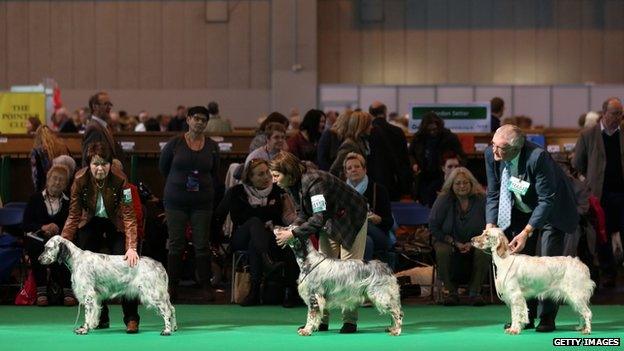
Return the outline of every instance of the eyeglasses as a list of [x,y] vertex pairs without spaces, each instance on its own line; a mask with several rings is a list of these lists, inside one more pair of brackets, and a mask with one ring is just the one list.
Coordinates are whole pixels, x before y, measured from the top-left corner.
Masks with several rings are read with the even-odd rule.
[[504,152],[507,152],[515,148],[515,147],[511,145],[507,145],[502,147],[498,146],[493,143],[491,143],[492,149],[494,150],[498,149]]
[[110,102],[105,102],[103,103],[97,102],[97,105],[107,107],[113,107],[113,104]]

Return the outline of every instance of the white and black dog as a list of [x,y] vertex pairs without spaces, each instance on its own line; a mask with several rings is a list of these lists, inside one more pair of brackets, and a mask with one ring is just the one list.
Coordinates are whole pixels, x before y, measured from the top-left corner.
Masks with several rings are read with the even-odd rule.
[[[309,241],[295,238],[290,241],[289,245],[293,251],[300,269],[300,275],[298,281],[298,292],[308,307],[308,312],[306,325],[298,330],[299,335],[308,336],[318,329],[325,309],[339,308],[343,310],[353,310],[361,306],[366,299],[370,300],[381,314],[391,314],[391,325],[387,330],[391,335],[398,336],[401,332],[403,314],[400,299],[400,290],[395,276],[386,264],[376,260],[366,263],[360,260],[342,260],[330,258],[316,250]],[[274,233],[286,228],[276,227]],[[293,229],[292,225],[286,229]]]
[[567,302],[579,315],[581,324],[576,328],[584,334],[590,334],[592,314],[588,304],[596,284],[590,279],[589,269],[578,258],[558,256],[548,257],[539,257],[520,254],[511,254],[506,236],[500,228],[491,228],[486,230],[479,236],[474,237],[470,240],[474,247],[491,252],[493,261],[497,272],[495,282],[496,288],[504,302],[511,308],[511,326],[504,331],[509,334],[519,334],[525,324],[529,322],[528,311],[526,299],[535,298]]
[[168,275],[161,264],[147,257],[142,257],[136,266],[130,267],[121,255],[107,255],[79,249],[72,242],[57,235],[52,238],[45,244],[45,248],[38,261],[46,265],[57,261],[66,265],[71,271],[72,286],[76,297],[81,304],[85,306],[85,323],[74,331],[78,334],[87,334],[90,330],[98,326],[102,301],[118,297],[137,298],[148,307],[157,309],[164,320],[164,328],[160,335],[169,335],[177,329],[175,310],[170,301],[168,291]]

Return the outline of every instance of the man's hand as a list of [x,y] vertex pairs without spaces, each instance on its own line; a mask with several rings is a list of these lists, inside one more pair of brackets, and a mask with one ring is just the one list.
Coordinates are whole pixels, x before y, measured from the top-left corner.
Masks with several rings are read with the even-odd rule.
[[460,253],[464,254],[470,252],[472,248],[472,244],[469,242],[465,243],[456,243],[456,246]]
[[487,223],[485,229],[486,230],[488,230],[492,228],[496,228],[497,227],[496,224],[491,223]]
[[523,230],[520,234],[516,235],[513,239],[509,244],[510,249],[512,254],[518,253],[522,251],[526,244],[527,238],[528,238],[528,234],[524,231]]
[[135,249],[128,249],[124,257],[124,260],[128,261],[128,263],[130,267],[134,267],[138,262],[139,261],[139,257]]
[[381,223],[382,219],[379,215],[372,213],[370,213],[368,217],[368,220],[372,223],[376,225],[380,223]]
[[286,246],[290,240],[294,238],[294,234],[293,234],[292,230],[280,230],[282,231],[278,231],[275,235],[276,237],[276,241],[278,245],[278,246],[282,247],[282,248]]

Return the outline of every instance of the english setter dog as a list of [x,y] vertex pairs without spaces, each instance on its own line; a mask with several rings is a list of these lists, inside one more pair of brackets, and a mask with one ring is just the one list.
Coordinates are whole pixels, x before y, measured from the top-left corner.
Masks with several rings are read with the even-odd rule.
[[38,260],[45,265],[57,262],[66,264],[71,272],[72,286],[76,297],[81,304],[85,306],[85,323],[75,330],[76,334],[87,334],[90,330],[98,326],[102,301],[122,296],[130,299],[139,298],[141,302],[150,308],[156,308],[164,320],[164,328],[160,335],[169,335],[177,329],[175,310],[170,301],[168,291],[168,277],[165,270],[161,264],[147,257],[142,257],[136,266],[130,267],[121,255],[106,255],[80,249],[71,242],[57,235],[52,237],[45,245],[44,250]]
[[[300,269],[300,275],[298,281],[298,292],[308,307],[308,312],[306,325],[298,330],[299,335],[308,336],[318,329],[325,309],[339,308],[343,310],[353,310],[360,306],[368,298],[381,314],[391,314],[391,324],[387,331],[394,336],[401,335],[403,313],[401,307],[399,286],[395,277],[390,269],[386,264],[376,260],[366,263],[360,260],[342,260],[330,258],[316,250],[309,240],[303,240],[295,238],[288,243],[294,253]],[[277,232],[285,229],[277,227],[273,230]],[[292,225],[286,229],[293,229]]]
[[526,299],[534,298],[543,299],[551,299],[558,302],[565,301],[580,315],[580,323],[577,329],[583,334],[590,334],[592,314],[588,304],[596,284],[590,279],[589,269],[577,258],[560,256],[546,257],[539,257],[520,254],[511,254],[506,236],[503,231],[498,228],[486,229],[482,234],[471,239],[473,246],[479,249],[491,251],[496,271],[495,285],[503,301],[511,308],[511,326],[504,331],[509,334],[519,334],[521,330],[529,321]]

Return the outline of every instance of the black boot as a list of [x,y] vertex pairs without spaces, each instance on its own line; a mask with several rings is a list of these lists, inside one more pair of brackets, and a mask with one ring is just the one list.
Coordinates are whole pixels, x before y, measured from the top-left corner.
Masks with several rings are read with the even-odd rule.
[[285,308],[290,308],[302,305],[304,303],[303,302],[299,296],[298,292],[297,287],[286,287],[285,289],[284,298],[282,306]]
[[250,290],[248,294],[245,298],[240,304],[240,305],[245,307],[259,305],[260,303],[260,282],[258,281],[252,281],[251,284]]
[[182,255],[168,255],[167,270],[169,280],[169,284],[168,288],[170,297],[170,301],[173,303],[177,302],[178,296],[178,286],[181,274],[182,268]]
[[203,255],[201,256],[196,256],[196,269],[199,283],[200,283],[202,291],[202,300],[206,302],[211,302],[215,300],[214,290],[211,284],[211,275],[210,255]]
[[262,256],[261,257],[263,268],[263,272],[265,276],[266,277],[271,275],[277,272],[284,266],[284,262],[274,262],[271,258],[268,253],[264,253],[260,255]]

